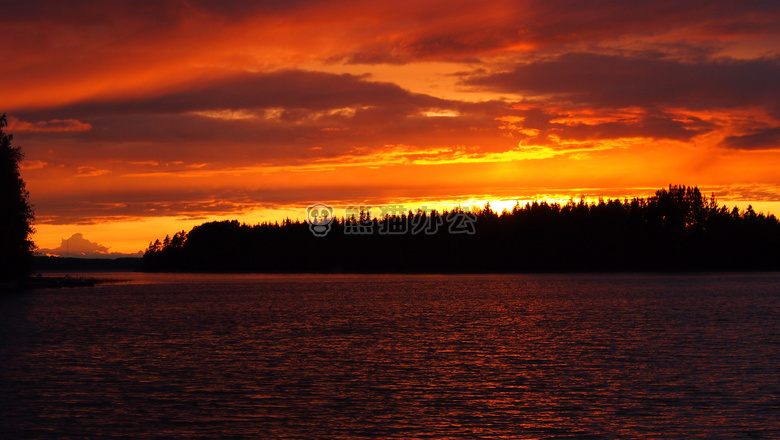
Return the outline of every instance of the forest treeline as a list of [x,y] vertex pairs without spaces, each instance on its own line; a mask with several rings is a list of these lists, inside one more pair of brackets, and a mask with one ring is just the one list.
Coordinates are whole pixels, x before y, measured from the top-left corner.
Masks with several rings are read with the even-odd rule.
[[[569,201],[565,204],[538,202],[520,205],[499,215],[488,206],[460,219],[470,221],[474,233],[453,233],[444,220],[451,220],[453,212],[412,212],[380,218],[356,217],[334,219],[326,236],[314,236],[305,220],[249,225],[233,221],[209,222],[150,244],[143,257],[143,269],[148,271],[225,272],[357,272],[380,273],[542,272],[667,271],[780,271],[780,223],[775,216],[718,205],[714,197],[703,197],[698,187],[670,186],[651,197],[628,200],[601,200],[595,203]],[[381,230],[391,230],[392,224],[441,226],[413,234],[411,226],[403,234],[379,234]],[[356,226],[371,226],[372,234],[355,234]]]

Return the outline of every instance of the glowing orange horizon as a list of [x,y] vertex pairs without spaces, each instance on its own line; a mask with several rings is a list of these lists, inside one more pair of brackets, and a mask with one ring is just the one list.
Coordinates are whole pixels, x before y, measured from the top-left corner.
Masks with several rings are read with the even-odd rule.
[[[111,243],[107,252],[125,254],[137,254],[145,249],[153,241],[180,231],[188,231],[195,226],[211,221],[235,220],[252,225],[263,223],[281,223],[285,220],[302,221],[306,218],[306,205],[295,205],[233,213],[187,218],[170,216],[120,219],[94,224],[37,224],[34,239],[38,248],[38,253],[56,256],[66,256],[61,253],[41,252],[42,250],[55,248],[74,233],[81,233],[86,239],[100,243]],[[619,196],[597,195],[584,189],[569,194],[537,194],[531,197],[516,198],[477,196],[460,199],[440,200],[378,200],[354,202],[321,201],[335,208],[335,217],[342,218],[347,214],[347,207],[362,206],[375,215],[383,207],[402,206],[408,211],[417,212],[418,209],[444,211],[458,207],[468,210],[483,209],[488,203],[492,210],[500,215],[506,210],[510,212],[516,205],[523,206],[529,203],[538,202],[556,203],[562,205],[572,201],[584,200],[588,204],[597,203],[601,200],[630,200],[635,197],[649,197],[655,192]],[[745,210],[750,206],[757,212],[767,214],[780,213],[780,201],[730,200],[718,200],[719,205]]]

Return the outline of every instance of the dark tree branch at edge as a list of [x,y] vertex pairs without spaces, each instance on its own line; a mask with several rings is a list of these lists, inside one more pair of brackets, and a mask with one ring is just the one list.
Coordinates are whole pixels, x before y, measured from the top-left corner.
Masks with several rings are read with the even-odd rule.
[[29,194],[20,175],[19,164],[23,157],[20,148],[11,146],[13,135],[4,133],[2,129],[7,126],[6,114],[0,115],[0,232],[0,281],[6,282],[22,280],[30,271],[34,246],[30,236],[33,232],[32,223],[34,219],[33,210],[29,202]]

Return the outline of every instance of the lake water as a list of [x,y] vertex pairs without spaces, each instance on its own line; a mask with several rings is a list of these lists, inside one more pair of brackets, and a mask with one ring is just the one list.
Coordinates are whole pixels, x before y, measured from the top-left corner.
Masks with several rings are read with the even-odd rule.
[[63,290],[44,290],[0,297],[0,438],[209,438],[328,439],[401,438],[427,439],[478,438],[780,438],[780,274],[686,275],[465,275],[461,276],[307,275],[176,275],[128,273],[101,275],[126,282]]

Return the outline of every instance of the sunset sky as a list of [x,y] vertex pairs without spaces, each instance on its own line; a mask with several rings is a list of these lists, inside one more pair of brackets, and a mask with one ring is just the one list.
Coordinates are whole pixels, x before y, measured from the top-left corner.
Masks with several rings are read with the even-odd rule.
[[306,205],[320,201],[340,208],[352,204],[474,202],[494,199],[500,207],[518,200],[646,196],[670,184],[697,185],[723,203],[780,214],[780,1],[393,1],[145,1],[9,1],[2,5],[3,65],[0,74],[0,112],[8,114],[10,132],[26,156],[21,168],[36,215],[34,240],[40,249],[54,249],[74,234],[105,252],[137,253],[153,240],[213,219],[238,219],[251,224],[288,217],[304,219]]

